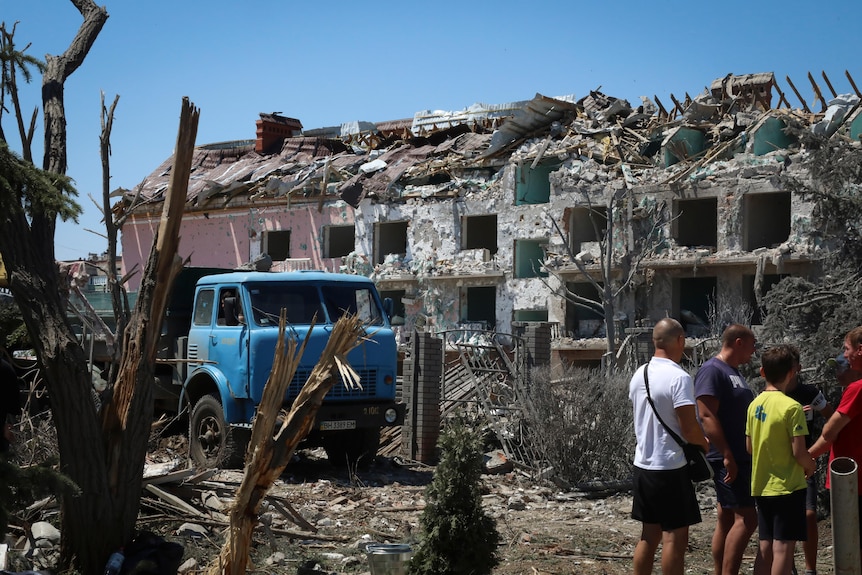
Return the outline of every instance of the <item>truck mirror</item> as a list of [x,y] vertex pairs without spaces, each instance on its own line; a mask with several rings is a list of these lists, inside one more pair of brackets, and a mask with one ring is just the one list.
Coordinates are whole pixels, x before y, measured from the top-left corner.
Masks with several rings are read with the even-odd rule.
[[394,304],[392,298],[387,297],[383,299],[383,307],[388,319],[391,319],[394,309]]

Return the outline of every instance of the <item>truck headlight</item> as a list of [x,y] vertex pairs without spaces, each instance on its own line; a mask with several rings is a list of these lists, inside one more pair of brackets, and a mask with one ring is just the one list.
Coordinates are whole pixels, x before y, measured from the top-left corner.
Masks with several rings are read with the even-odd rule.
[[397,411],[393,408],[388,408],[384,414],[384,418],[386,422],[390,424],[395,422],[397,418]]

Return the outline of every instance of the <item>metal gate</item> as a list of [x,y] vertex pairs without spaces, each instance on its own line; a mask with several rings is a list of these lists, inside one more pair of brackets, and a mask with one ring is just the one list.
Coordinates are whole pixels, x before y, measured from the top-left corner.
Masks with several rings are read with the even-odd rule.
[[437,334],[444,340],[443,369],[441,388],[441,415],[444,419],[459,409],[472,409],[484,416],[498,439],[507,458],[519,466],[534,470],[539,460],[527,442],[525,428],[530,407],[524,341],[518,336],[490,331],[464,328],[444,331]]

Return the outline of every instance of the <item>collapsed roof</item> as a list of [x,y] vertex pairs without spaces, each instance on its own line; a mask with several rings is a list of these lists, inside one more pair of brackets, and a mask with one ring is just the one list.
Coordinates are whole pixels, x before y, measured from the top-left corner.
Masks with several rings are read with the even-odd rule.
[[[614,177],[622,177],[627,186],[639,183],[678,184],[709,163],[752,149],[757,155],[795,145],[791,130],[806,129],[829,136],[844,126],[854,140],[862,129],[862,119],[858,123],[860,95],[848,72],[847,77],[855,93],[838,95],[824,72],[823,76],[834,98],[827,101],[809,73],[822,111],[812,112],[788,77],[788,82],[801,101],[802,109],[792,108],[771,72],[718,78],[701,94],[679,100],[671,94],[674,105],[668,110],[660,100],[643,97],[639,107],[595,90],[583,98],[536,96],[528,101],[489,106],[479,103],[457,112],[423,111],[408,119],[378,123],[352,122],[337,128],[323,128],[284,138],[277,154],[257,150],[253,139],[198,146],[194,155],[187,199],[188,209],[217,207],[269,198],[343,200],[355,208],[364,197],[379,201],[399,201],[409,197],[451,197],[477,189],[469,174],[479,170],[491,175],[508,161],[532,161],[534,166],[544,158],[587,158],[599,163]],[[133,191],[117,190],[125,197],[117,209],[147,209],[147,204],[160,203],[168,186],[173,158],[169,158]],[[757,141],[757,132],[769,125],[769,137]],[[772,108],[773,89],[779,94],[778,107]],[[271,114],[261,115],[265,121],[281,121]]]

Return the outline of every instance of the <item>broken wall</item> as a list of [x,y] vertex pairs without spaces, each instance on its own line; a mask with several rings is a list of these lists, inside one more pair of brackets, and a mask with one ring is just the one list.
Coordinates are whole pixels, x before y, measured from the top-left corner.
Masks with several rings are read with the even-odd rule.
[[[293,205],[278,204],[260,205],[232,205],[230,209],[216,209],[184,213],[178,254],[189,259],[188,266],[201,267],[234,268],[252,260],[263,252],[264,238],[268,231],[290,230],[289,258],[308,258],[312,268],[338,272],[342,262],[341,258],[324,258],[324,226],[353,224],[354,210],[341,200],[328,203],[320,208],[317,202]],[[146,217],[132,214],[123,226],[123,270],[143,269],[158,227],[158,216]],[[140,279],[136,276],[129,280],[129,291],[137,291]]]

